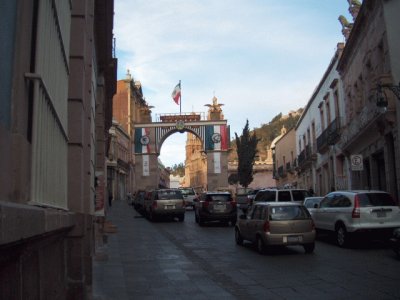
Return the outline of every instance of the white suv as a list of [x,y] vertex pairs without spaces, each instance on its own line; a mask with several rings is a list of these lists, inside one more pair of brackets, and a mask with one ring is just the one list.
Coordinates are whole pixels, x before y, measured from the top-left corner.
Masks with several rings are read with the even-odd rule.
[[337,191],[327,194],[320,203],[319,207],[314,210],[313,217],[317,230],[326,230],[335,233],[337,243],[340,247],[344,247],[348,245],[350,241],[350,235],[357,233],[367,233],[367,238],[376,233],[382,236],[384,233],[388,238],[395,228],[400,227],[400,208],[389,193],[383,191],[363,190],[357,190],[355,191]]
[[184,198],[186,207],[187,207],[191,206],[194,210],[195,204],[195,199],[199,198],[198,197],[197,193],[195,192],[194,188],[190,187],[180,187],[179,189],[181,192]]
[[302,204],[305,198],[311,196],[307,190],[301,189],[262,189],[257,192],[254,198],[254,202],[291,202],[293,201]]

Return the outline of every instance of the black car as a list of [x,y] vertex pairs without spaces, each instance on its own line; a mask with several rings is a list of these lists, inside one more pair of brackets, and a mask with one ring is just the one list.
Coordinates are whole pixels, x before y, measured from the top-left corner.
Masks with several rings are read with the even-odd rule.
[[234,226],[237,220],[237,205],[232,196],[230,192],[220,192],[205,192],[201,194],[195,202],[195,219],[197,223],[201,226],[203,226],[205,222],[215,221],[219,221],[228,224],[229,222]]

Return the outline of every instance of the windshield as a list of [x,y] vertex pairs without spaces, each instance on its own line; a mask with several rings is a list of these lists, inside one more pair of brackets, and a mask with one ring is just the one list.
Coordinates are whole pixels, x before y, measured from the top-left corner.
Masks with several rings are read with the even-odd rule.
[[178,190],[162,190],[157,192],[158,198],[158,200],[177,199],[182,199],[182,193]]
[[270,220],[272,221],[277,220],[281,221],[285,220],[289,220],[310,219],[308,211],[302,206],[275,206],[270,208]]
[[396,204],[394,200],[391,196],[390,194],[382,193],[367,193],[365,194],[360,194],[358,195],[359,199],[359,203],[361,207],[380,206],[396,206]]
[[192,188],[181,188],[180,190],[183,195],[195,195],[194,189]]

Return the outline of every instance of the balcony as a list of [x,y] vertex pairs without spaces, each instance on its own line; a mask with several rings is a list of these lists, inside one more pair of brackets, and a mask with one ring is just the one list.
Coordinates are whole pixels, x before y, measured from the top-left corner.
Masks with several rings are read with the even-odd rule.
[[312,150],[310,145],[307,145],[303,151],[301,151],[297,158],[298,166],[299,169],[305,169],[310,167],[313,161],[317,158],[316,154],[314,154],[313,155]]
[[325,153],[328,149],[330,145],[334,145],[339,141],[340,137],[340,120],[341,119],[337,118],[332,122],[331,122],[327,128],[322,133],[317,139],[317,147],[318,153],[322,153],[321,154]]

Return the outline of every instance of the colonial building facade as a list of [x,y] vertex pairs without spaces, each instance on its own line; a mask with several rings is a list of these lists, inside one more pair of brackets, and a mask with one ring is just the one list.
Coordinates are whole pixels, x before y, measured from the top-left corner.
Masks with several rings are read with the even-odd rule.
[[0,13],[1,27],[0,33],[2,61],[0,68],[0,94],[2,103],[0,112],[0,299],[86,299],[90,297],[92,280],[92,258],[94,251],[95,212],[104,213],[104,201],[105,185],[96,179],[97,175],[106,174],[106,159],[108,148],[108,131],[111,125],[112,99],[115,89],[117,63],[113,51],[113,1],[74,0],[70,1],[31,0],[19,0],[2,2]]
[[[399,199],[400,183],[400,172],[399,99],[400,63],[399,59],[400,43],[400,22],[398,15],[400,8],[400,1],[366,0],[362,4],[337,67],[342,79],[344,88],[344,102],[346,114],[344,121],[344,128],[338,145],[350,163],[350,180],[347,187],[354,189],[364,188],[386,190]],[[397,96],[389,88],[381,86],[397,86]]]
[[307,104],[302,115],[295,128],[296,132],[297,162],[297,166],[298,186],[302,188],[313,189],[316,194],[323,195],[334,189],[343,188],[347,188],[346,184],[348,177],[347,166],[341,151],[336,145],[340,137],[340,129],[343,128],[344,116],[343,91],[342,84],[339,74],[336,69],[344,45],[340,43],[330,63],[321,80]]

